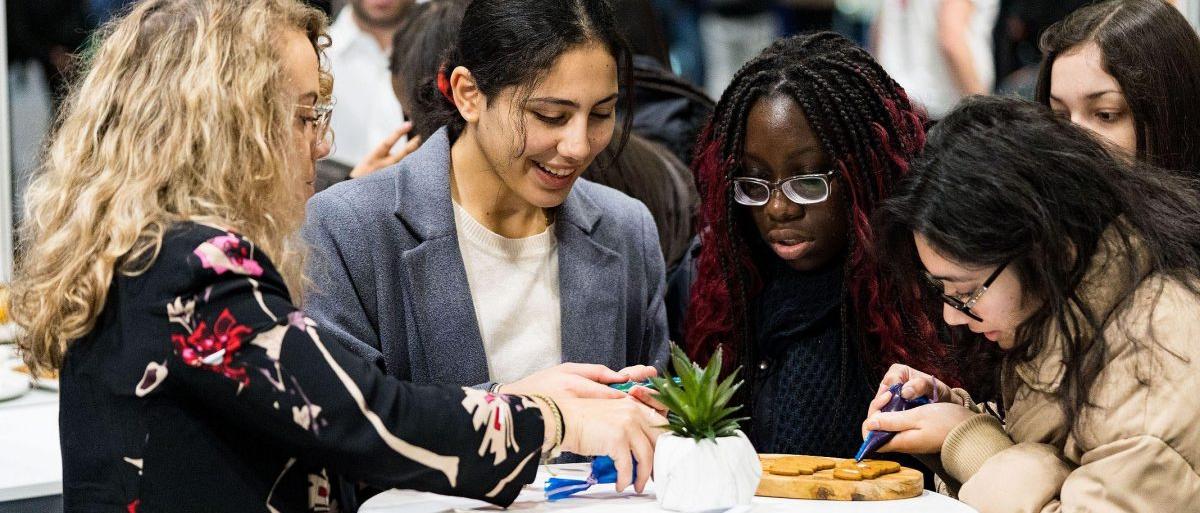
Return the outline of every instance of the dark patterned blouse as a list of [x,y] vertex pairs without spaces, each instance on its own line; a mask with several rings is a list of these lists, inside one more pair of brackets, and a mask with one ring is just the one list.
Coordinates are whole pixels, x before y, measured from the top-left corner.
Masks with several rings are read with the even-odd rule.
[[298,512],[338,510],[339,480],[465,496],[507,506],[535,475],[544,433],[540,411],[523,397],[494,395],[453,386],[423,386],[394,380],[322,335],[322,329],[291,304],[286,286],[268,258],[242,237],[217,228],[188,223],[169,231],[153,264],[142,275],[116,277],[94,330],[70,346],[62,369],[60,426],[64,474],[64,504],[66,511],[145,512]]

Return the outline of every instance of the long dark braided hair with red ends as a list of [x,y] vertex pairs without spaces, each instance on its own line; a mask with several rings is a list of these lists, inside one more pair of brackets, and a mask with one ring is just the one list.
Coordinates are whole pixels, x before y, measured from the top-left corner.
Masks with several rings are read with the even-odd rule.
[[734,202],[731,182],[744,150],[748,114],[756,101],[778,94],[788,95],[803,111],[826,154],[831,158],[845,195],[849,228],[843,296],[843,322],[847,331],[857,322],[861,353],[868,359],[868,368],[881,374],[892,362],[903,362],[916,368],[939,369],[944,353],[937,339],[931,317],[936,311],[919,287],[899,282],[882,273],[873,248],[872,213],[909,171],[909,162],[924,146],[924,114],[911,103],[902,88],[865,51],[837,33],[823,32],[778,40],[737,72],[699,141],[693,167],[702,201],[699,217],[702,246],[688,312],[687,347],[691,356],[704,361],[720,347],[737,363],[748,365],[751,352],[748,304],[762,287],[760,269],[773,255],[765,247],[746,209]]

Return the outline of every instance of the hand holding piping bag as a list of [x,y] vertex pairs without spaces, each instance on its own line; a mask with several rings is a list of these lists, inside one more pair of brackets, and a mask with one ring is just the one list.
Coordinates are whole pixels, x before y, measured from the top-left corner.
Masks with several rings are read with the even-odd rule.
[[863,425],[864,442],[855,458],[860,460],[872,451],[917,454],[938,453],[949,431],[976,414],[965,407],[949,402],[950,392],[949,387],[932,376],[903,365],[896,364],[886,373],[880,388],[880,392],[870,405],[867,419]]

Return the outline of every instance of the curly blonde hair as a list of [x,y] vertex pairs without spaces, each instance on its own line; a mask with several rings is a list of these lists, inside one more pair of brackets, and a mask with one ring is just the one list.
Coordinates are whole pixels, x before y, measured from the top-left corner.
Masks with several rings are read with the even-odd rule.
[[[28,189],[16,277],[12,287],[11,317],[24,330],[17,343],[30,369],[60,368],[68,344],[93,330],[115,274],[134,275],[145,271],[156,259],[165,232],[175,223],[192,221],[228,227],[256,242],[273,260],[298,300],[302,286],[304,252],[299,237],[306,188],[297,170],[307,166],[294,154],[295,99],[285,97],[287,79],[282,66],[280,35],[290,28],[305,32],[319,55],[328,44],[326,15],[295,0],[145,0],[101,30],[96,49],[66,101],[54,135],[44,156],[41,173]],[[326,95],[331,91],[332,81],[321,58],[321,90]]]

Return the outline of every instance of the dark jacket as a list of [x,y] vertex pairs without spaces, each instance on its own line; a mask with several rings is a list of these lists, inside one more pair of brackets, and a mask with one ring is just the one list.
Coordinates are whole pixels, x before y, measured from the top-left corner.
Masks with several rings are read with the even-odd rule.
[[681,162],[690,166],[695,145],[700,133],[714,111],[715,103],[700,89],[672,72],[652,57],[637,54],[634,58],[634,75],[635,79],[634,96],[635,103],[632,124],[633,130],[637,135],[666,146]]
[[615,134],[613,140],[584,173],[583,178],[616,189],[643,203],[648,209],[656,224],[661,249],[666,265],[668,281],[672,271],[683,257],[694,235],[693,222],[699,198],[691,171],[665,147],[632,133],[624,146],[620,148],[620,136]]
[[[292,306],[284,283],[269,258],[248,241],[225,230],[189,223],[170,229],[153,264],[141,275],[115,277],[104,309],[91,333],[70,345],[61,374],[60,427],[62,448],[64,510],[75,512],[326,512],[340,476],[381,486],[407,488],[471,497],[507,506],[535,475],[544,429],[540,413],[521,398],[497,396],[453,386],[421,386],[392,379],[330,339],[326,330]],[[484,420],[497,416],[508,421],[498,426]]]

